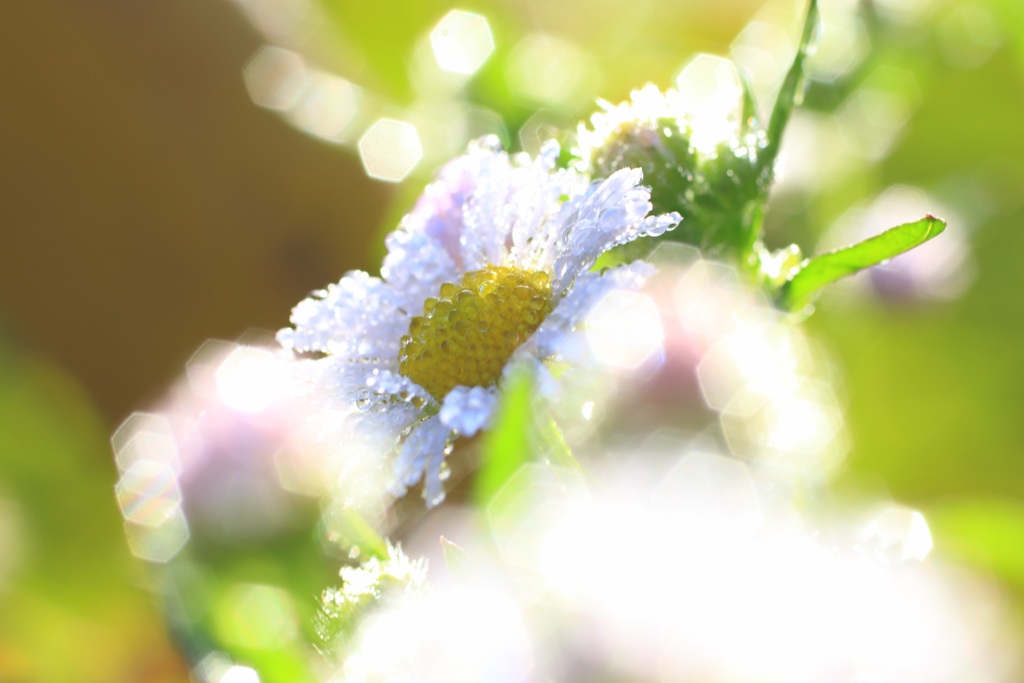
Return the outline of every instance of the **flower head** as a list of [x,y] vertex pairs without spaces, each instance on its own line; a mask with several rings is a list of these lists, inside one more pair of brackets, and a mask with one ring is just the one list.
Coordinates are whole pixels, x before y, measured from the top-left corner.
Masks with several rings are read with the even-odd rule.
[[[767,178],[757,160],[766,140],[751,117],[744,118],[740,86],[720,88],[709,97],[673,88],[663,91],[651,84],[631,93],[630,100],[619,104],[599,102],[602,110],[591,117],[590,125],[579,125],[575,150],[581,168],[596,177],[606,177],[621,167],[641,168],[650,186],[655,211],[676,211],[683,217],[682,227],[673,234],[672,239],[692,244],[712,255],[747,249],[754,240],[754,207],[762,201]],[[724,60],[716,60],[713,69],[733,68]]]
[[589,271],[602,252],[642,236],[661,234],[678,224],[678,214],[652,216],[649,190],[640,186],[642,170],[623,169],[596,183],[573,169],[557,169],[558,144],[548,143],[537,159],[503,153],[492,137],[473,144],[466,155],[449,163],[396,230],[386,238],[387,253],[378,278],[356,270],[294,307],[291,327],[278,333],[279,342],[294,351],[324,354],[315,361],[318,384],[357,408],[358,431],[384,441],[383,446],[397,455],[392,492],[398,496],[425,477],[424,496],[429,506],[443,500],[444,457],[455,438],[473,435],[488,424],[496,405],[500,383],[512,366],[524,366],[545,378],[543,360],[568,354],[573,347],[565,343],[586,310],[611,288],[639,286],[651,271],[647,264],[633,264],[598,273]]

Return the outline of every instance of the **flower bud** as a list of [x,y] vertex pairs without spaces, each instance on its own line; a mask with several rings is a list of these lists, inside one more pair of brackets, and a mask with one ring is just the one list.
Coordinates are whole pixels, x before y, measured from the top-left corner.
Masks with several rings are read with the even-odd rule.
[[[756,241],[769,173],[758,164],[758,154],[765,146],[765,136],[743,109],[743,88],[731,62],[718,58],[698,57],[680,76],[678,88],[661,92],[652,84],[632,93],[629,101],[616,105],[601,101],[602,110],[591,117],[590,128],[580,124],[576,153],[584,170],[597,178],[607,177],[622,167],[642,168],[645,186],[651,186],[651,199],[656,212],[677,211],[684,219],[669,239],[690,243],[713,255],[747,254]],[[694,68],[711,74],[692,79]]]

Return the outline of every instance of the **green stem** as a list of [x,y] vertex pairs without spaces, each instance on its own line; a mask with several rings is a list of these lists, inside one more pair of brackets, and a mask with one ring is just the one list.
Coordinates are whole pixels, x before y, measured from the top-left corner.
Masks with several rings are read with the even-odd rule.
[[810,0],[801,38],[792,64],[779,90],[766,132],[766,144],[759,157],[760,170],[765,181],[763,185],[766,191],[770,184],[782,137],[793,110],[801,97],[805,79],[804,68],[805,59],[811,54],[819,17],[817,0]]

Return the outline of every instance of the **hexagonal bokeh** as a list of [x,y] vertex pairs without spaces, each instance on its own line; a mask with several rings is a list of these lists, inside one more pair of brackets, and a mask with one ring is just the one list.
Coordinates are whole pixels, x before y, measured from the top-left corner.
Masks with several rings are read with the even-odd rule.
[[714,108],[727,110],[737,105],[742,97],[742,83],[735,66],[730,60],[719,56],[701,53],[689,60],[676,77],[676,86],[683,95],[688,107],[701,108],[709,106]]
[[190,535],[189,529],[183,511],[178,506],[159,526],[149,526],[125,521],[125,531],[130,550],[138,558],[156,563],[165,563],[171,560],[186,543]]
[[855,5],[843,6],[838,3],[827,3],[822,5],[822,22],[815,52],[808,60],[807,67],[809,73],[814,79],[828,81],[834,80],[853,70],[867,55],[870,45],[867,32],[858,16]]
[[674,519],[682,531],[704,535],[728,536],[753,531],[762,523],[761,502],[747,466],[737,459],[706,452],[692,452],[683,456],[662,480],[652,495],[652,500],[667,512],[671,510],[669,518]]
[[495,45],[489,25],[485,17],[474,13],[457,10],[451,10],[437,25],[430,34],[431,47],[435,58],[441,69],[458,74],[471,74],[478,70],[494,50]]
[[237,347],[236,343],[215,339],[205,340],[186,362],[186,374],[191,390],[195,395],[211,401],[219,401],[219,395],[214,378],[216,371],[225,360]]
[[788,126],[777,164],[777,186],[788,192],[798,191],[805,192],[813,188],[838,186],[858,168],[851,158],[850,152],[838,121],[828,115],[797,109]]
[[912,100],[912,88],[905,88],[901,91],[886,83],[885,85],[865,85],[854,92],[846,101],[839,113],[839,122],[851,150],[864,159],[871,161],[877,160],[885,156],[896,142],[917,105]]
[[363,91],[346,79],[324,72],[314,72],[309,75],[307,84],[301,95],[288,110],[289,120],[302,131],[319,138],[333,142],[343,142],[348,140],[352,133],[353,122],[358,112]]
[[176,513],[181,506],[182,496],[177,483],[176,472],[166,464],[149,460],[138,460],[122,476],[115,486],[115,495],[125,521],[151,527],[159,527]]
[[[193,678],[198,683],[224,683],[227,672],[233,668],[231,658],[225,653],[218,651],[213,651],[205,655],[198,662],[193,665],[191,673]],[[255,681],[258,683],[258,677]]]
[[711,409],[720,411],[724,409],[734,397],[742,391],[745,382],[745,378],[736,365],[728,344],[723,341],[715,345],[702,359],[697,368],[698,379],[703,397],[706,404]]
[[269,350],[254,347],[238,346],[226,357],[214,373],[215,382],[221,399],[225,405],[241,412],[255,413],[263,411],[278,399],[285,379],[284,370],[275,355]]
[[746,390],[759,395],[773,397],[786,394],[802,381],[804,367],[809,353],[805,341],[798,331],[779,323],[768,314],[761,318],[754,316],[719,339],[703,358],[697,369],[698,377],[705,400],[711,409],[722,410],[737,396]]
[[609,366],[629,370],[634,370],[660,357],[664,333],[657,307],[650,297],[639,293],[621,290],[612,292],[599,301],[588,316],[586,324],[586,337],[592,352],[597,360]]
[[923,560],[929,555],[933,547],[933,541],[927,521],[921,513],[912,509],[896,505],[884,505],[877,510],[860,534],[860,540],[865,546],[886,558],[896,561]]
[[663,265],[667,267],[679,269],[693,267],[701,258],[701,251],[695,246],[678,242],[662,241],[655,246],[645,260],[656,265]]
[[238,665],[234,665],[227,669],[217,683],[261,683],[257,671],[249,667]]
[[752,309],[755,302],[744,289],[737,273],[733,268],[723,263],[695,258],[674,287],[672,295],[675,312],[685,334],[699,344],[701,348],[707,347],[735,328],[737,318],[746,318],[746,309]]
[[305,62],[299,54],[280,47],[267,45],[263,47],[256,53],[243,70],[243,76],[247,90],[254,103],[265,108],[284,111],[288,109],[295,103],[306,84],[307,74]]
[[571,123],[567,120],[563,120],[552,110],[546,110],[542,109],[531,115],[519,129],[518,140],[523,151],[535,156],[539,154],[545,142],[556,137],[561,129],[566,129]]
[[117,465],[120,472],[127,472],[136,462],[143,461],[162,463],[170,467],[176,472],[180,469],[178,448],[170,422],[165,417],[151,413],[135,412],[126,419],[115,432],[111,439]]
[[935,28],[935,37],[945,62],[954,67],[966,69],[976,68],[984,64],[1003,43],[1003,32],[992,9],[981,4],[965,3],[950,10]]
[[793,390],[770,395],[745,389],[732,399],[720,416],[722,429],[732,453],[757,460],[789,472],[814,479],[819,479],[832,473],[845,456],[848,446],[845,434],[842,408],[827,384],[804,380]]
[[762,21],[750,21],[737,36],[730,47],[729,55],[737,66],[745,75],[759,105],[759,116],[768,116],[769,107],[791,61],[795,48],[790,36],[783,28],[774,22]]
[[585,489],[579,473],[543,465],[529,464],[520,467],[491,499],[486,512],[490,527],[494,530],[500,551],[509,561],[530,562],[537,556],[537,547],[552,519],[562,516]]
[[416,166],[423,156],[423,149],[416,127],[407,122],[386,118],[382,118],[372,125],[364,134],[358,142],[358,150],[367,175],[376,179],[391,182],[398,182],[405,178]]
[[717,145],[734,137],[738,129],[743,93],[742,82],[735,66],[730,60],[707,54],[698,54],[685,65],[676,78],[676,86],[682,96],[681,101],[685,103],[686,114],[692,129],[691,142],[696,149],[707,154],[714,154]]
[[584,47],[563,38],[541,33],[526,35],[517,45],[510,56],[509,80],[516,92],[535,104],[563,105],[588,98],[590,93],[597,89],[599,72],[593,56]]

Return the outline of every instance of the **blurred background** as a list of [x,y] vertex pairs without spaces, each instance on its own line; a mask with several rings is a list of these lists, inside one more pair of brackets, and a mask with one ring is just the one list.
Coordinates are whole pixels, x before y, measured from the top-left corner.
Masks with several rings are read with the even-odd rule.
[[[0,438],[0,681],[187,681],[189,672],[173,645],[145,567],[130,554],[114,494],[117,475],[109,438],[130,412],[154,407],[203,341],[283,327],[293,304],[352,268],[378,269],[383,232],[392,229],[440,164],[481,134],[495,133],[511,148],[535,151],[542,140],[589,117],[597,97],[617,102],[648,81],[667,87],[695,51],[731,57],[750,76],[762,107],[769,104],[792,54],[804,7],[792,0],[699,2],[579,0],[492,2],[293,0],[39,0],[5,6],[0,24]],[[932,211],[951,225],[930,247],[826,294],[807,326],[836,361],[852,442],[847,464],[831,485],[837,497],[894,499],[925,512],[941,556],[990,575],[1024,605],[1024,268],[1024,136],[1020,133],[1024,86],[1024,6],[1015,0],[823,0],[822,43],[810,66],[813,82],[784,143],[781,179],[769,210],[767,242],[775,248],[797,241],[808,254]]]

